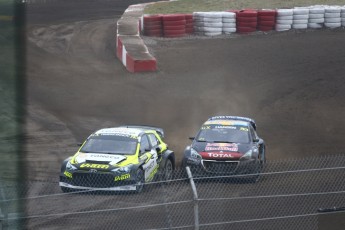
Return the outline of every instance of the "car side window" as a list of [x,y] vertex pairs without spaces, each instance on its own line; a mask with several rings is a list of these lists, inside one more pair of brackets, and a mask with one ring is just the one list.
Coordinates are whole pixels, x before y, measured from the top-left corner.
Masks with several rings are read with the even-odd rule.
[[159,145],[159,142],[157,138],[154,134],[150,134],[148,135],[152,146],[155,147]]
[[144,150],[150,149],[150,145],[148,139],[146,135],[144,135],[141,137],[140,148],[140,152],[143,153],[146,151]]
[[255,131],[251,125],[250,127],[250,131],[252,138],[252,140],[254,140],[258,139],[258,137]]

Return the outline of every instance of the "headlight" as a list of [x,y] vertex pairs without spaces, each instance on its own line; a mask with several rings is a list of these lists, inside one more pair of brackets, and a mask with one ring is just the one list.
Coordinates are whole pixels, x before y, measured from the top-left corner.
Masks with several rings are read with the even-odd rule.
[[111,170],[113,172],[126,173],[130,172],[130,166],[132,165],[127,165],[129,166],[126,166],[118,168]]
[[242,159],[251,159],[252,157],[252,155],[253,151],[251,150],[247,151],[241,158]]
[[66,169],[70,171],[78,169],[69,162],[71,161],[68,161],[66,165]]
[[195,149],[191,148],[191,157],[195,158],[199,159],[197,158],[202,158],[200,155]]

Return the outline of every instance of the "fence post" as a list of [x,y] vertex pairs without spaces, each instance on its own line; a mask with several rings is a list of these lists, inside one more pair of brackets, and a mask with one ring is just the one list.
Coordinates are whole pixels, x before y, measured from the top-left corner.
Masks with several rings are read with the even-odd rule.
[[195,184],[193,179],[192,174],[189,167],[187,165],[186,170],[188,175],[188,179],[189,178],[193,193],[194,207],[194,222],[195,230],[199,230],[199,213],[198,200],[198,196]]

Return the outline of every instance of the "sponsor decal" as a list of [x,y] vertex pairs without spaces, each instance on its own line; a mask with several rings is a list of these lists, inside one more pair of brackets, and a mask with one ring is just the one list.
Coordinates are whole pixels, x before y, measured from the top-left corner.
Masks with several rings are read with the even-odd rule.
[[243,156],[243,154],[234,152],[225,152],[219,151],[221,152],[201,152],[200,154],[203,158],[204,159],[224,160],[228,159],[231,160],[236,160]]
[[192,158],[188,158],[187,161],[187,163],[194,164],[200,164],[201,159],[200,161],[200,159],[196,159],[191,157]]
[[216,129],[236,129],[236,126],[221,126],[217,125],[219,126],[215,126]]
[[126,159],[126,157],[121,155],[103,154],[89,153],[79,153],[77,157],[76,156],[76,161],[81,163],[87,161],[87,160],[94,161],[108,161],[112,163],[110,164],[116,164],[121,161],[125,159]]
[[245,127],[241,127],[240,130],[240,131],[244,131],[248,132],[249,130],[249,129]]
[[130,174],[122,174],[124,175],[116,176],[115,175],[114,181],[118,181],[125,180],[130,178]]
[[80,165],[80,168],[89,168],[104,169],[108,169],[109,167],[109,165],[99,164],[94,164],[84,163]]
[[234,143],[207,143],[206,148],[205,146],[205,151],[220,151],[237,152],[238,150],[238,145]]
[[64,174],[66,177],[71,178],[72,178],[72,173],[71,173],[67,171],[65,171]]
[[231,125],[235,124],[231,121],[227,120],[211,120],[213,121],[209,121],[205,122],[205,125],[212,125],[210,124],[219,125]]

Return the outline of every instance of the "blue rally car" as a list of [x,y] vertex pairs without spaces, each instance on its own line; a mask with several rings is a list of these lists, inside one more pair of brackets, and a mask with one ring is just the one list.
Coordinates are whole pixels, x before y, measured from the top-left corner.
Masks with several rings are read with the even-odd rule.
[[195,137],[190,137],[193,143],[185,148],[182,166],[189,166],[194,176],[207,176],[248,174],[249,180],[255,183],[259,177],[264,165],[266,161],[265,146],[264,140],[259,137],[256,131],[256,124],[254,120],[246,117],[230,116],[215,116],[208,119],[203,125]]

